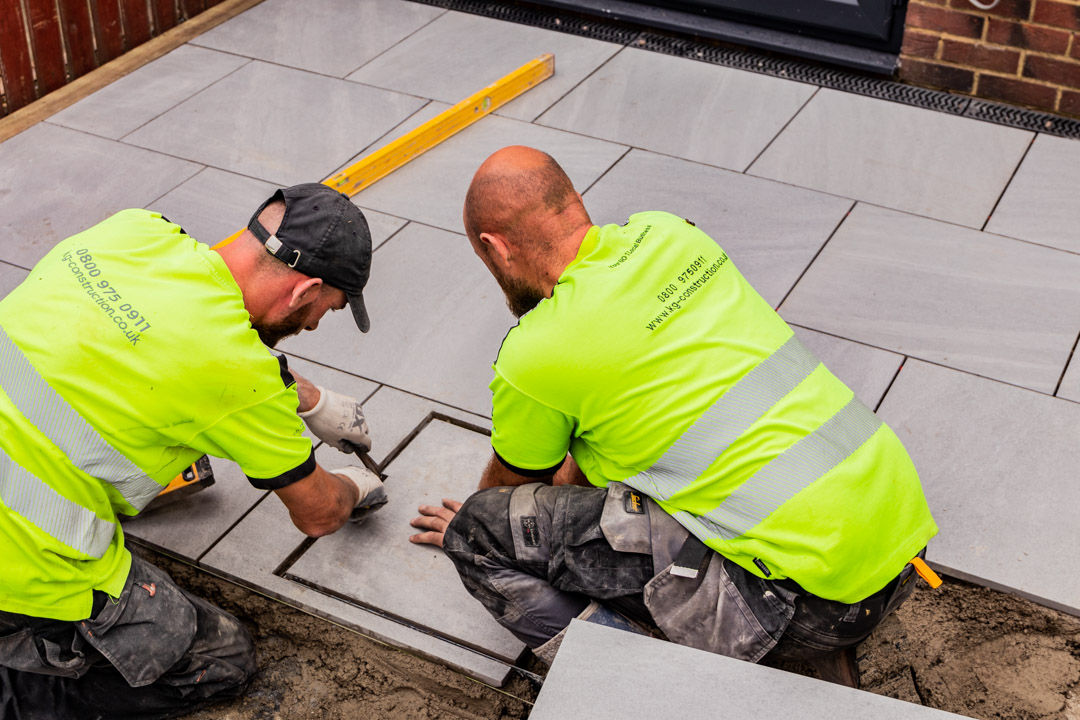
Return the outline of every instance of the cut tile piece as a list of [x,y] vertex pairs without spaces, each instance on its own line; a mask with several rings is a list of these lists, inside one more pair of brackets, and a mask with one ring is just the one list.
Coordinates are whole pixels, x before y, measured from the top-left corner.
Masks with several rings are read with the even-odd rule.
[[199,171],[199,165],[46,123],[41,123],[0,144],[0,248],[0,259],[29,268],[43,257],[56,243],[97,223],[120,210],[145,206]]
[[[557,720],[586,716],[593,720],[658,720],[675,717],[685,720],[711,720],[718,717],[796,717],[807,720],[833,720],[837,718],[874,718],[878,720],[944,720],[961,716],[881,696],[651,638],[581,621],[573,620],[529,716],[531,720]],[[611,669],[617,667],[634,668],[633,687],[611,681]]]
[[165,112],[248,62],[246,58],[187,45],[185,45],[111,83],[100,90],[49,118],[48,122],[113,139],[118,139]]
[[1075,509],[1080,506],[1080,485],[1076,481],[1076,469],[1080,464],[1080,405],[922,362],[908,361],[878,411],[904,443],[921,474],[924,490],[941,532],[929,545],[928,560],[945,573],[1010,593],[1080,616],[1080,575],[1067,569],[1076,567],[1076,550],[1080,545],[1080,524],[1076,523]]
[[1077,201],[1076,188],[1080,186],[1080,144],[1074,140],[1039,134],[1004,194],[986,228],[987,231],[1080,253],[1080,205]]
[[436,547],[410,544],[408,537],[417,531],[409,525],[420,504],[439,505],[442,498],[463,499],[472,493],[490,454],[489,437],[440,421],[432,421],[387,468],[386,487],[390,502],[361,525],[348,525],[337,533],[320,539],[293,564],[287,575],[390,615],[513,663],[525,646],[495,621],[482,606],[465,590],[451,561]]
[[872,409],[880,402],[902,363],[903,356],[822,333],[795,326],[795,334],[840,380],[846,384],[865,405]]
[[275,497],[270,496],[260,503],[234,528],[203,557],[200,564],[203,568],[304,611],[356,630],[365,635],[444,663],[461,672],[497,687],[504,683],[509,673],[509,665],[493,658],[453,644],[439,638],[273,574],[276,569],[304,542],[305,536],[293,526],[287,508]]
[[793,323],[1047,393],[1054,392],[1080,328],[1080,256],[884,209],[858,204],[782,305],[781,314]]
[[550,153],[560,163],[579,190],[587,188],[626,151],[623,146],[497,116],[488,116],[356,195],[354,201],[365,207],[371,207],[398,217],[414,220],[456,232],[462,232],[462,207],[468,186],[477,168],[492,152],[509,145],[527,145]]
[[[195,160],[220,169],[286,185],[322,181],[347,157],[368,145],[425,104],[421,99],[298,70],[254,61],[127,136],[124,142]],[[250,109],[266,107],[268,88],[272,88],[274,106],[287,107],[289,112],[254,112]]]
[[537,120],[541,124],[739,171],[744,171],[816,91],[815,86],[696,61],[631,48],[626,48]]
[[840,91],[822,89],[750,168],[749,173],[925,216],[978,228],[984,224],[1034,135],[1030,132]]
[[532,121],[620,49],[620,45],[458,12],[448,12],[349,76],[350,80],[455,104],[544,53],[555,54],[556,74],[497,111],[499,115]]
[[851,207],[850,201],[687,161],[633,149],[585,194],[584,199],[593,221],[598,224],[623,223],[630,214],[648,210],[663,210],[689,219],[718,242],[730,256],[743,274],[773,307],[779,304]]
[[268,0],[196,38],[196,44],[296,68],[341,78],[398,43],[445,11],[418,3],[395,0],[309,0],[299,3],[288,0]]
[[174,557],[193,562],[204,553],[246,513],[269,492],[253,488],[237,464],[218,458],[210,458],[215,481],[214,485],[157,509],[123,521],[123,530],[126,536]]
[[28,271],[18,267],[0,261],[0,300],[4,297],[26,278]]
[[488,387],[492,374],[491,368],[507,330],[516,322],[506,308],[501,290],[471,249],[466,237],[412,222],[374,254],[372,275],[363,295],[371,320],[371,332],[362,335],[347,312],[333,313],[324,318],[318,331],[285,340],[280,347],[289,353],[321,363],[332,364],[348,372],[489,418],[492,399]]

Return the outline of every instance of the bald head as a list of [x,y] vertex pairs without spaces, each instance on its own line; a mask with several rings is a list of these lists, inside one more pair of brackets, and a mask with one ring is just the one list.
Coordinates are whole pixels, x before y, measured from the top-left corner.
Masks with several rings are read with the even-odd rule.
[[477,170],[466,196],[463,218],[467,234],[474,240],[482,233],[499,233],[521,248],[545,251],[584,225],[590,224],[588,215],[568,176],[553,158],[544,152],[523,146],[510,146],[495,152]]

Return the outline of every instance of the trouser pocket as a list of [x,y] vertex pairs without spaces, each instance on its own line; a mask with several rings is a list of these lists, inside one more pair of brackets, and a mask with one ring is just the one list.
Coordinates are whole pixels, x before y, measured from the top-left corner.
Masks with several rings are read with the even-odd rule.
[[[47,639],[36,635],[31,628],[26,628],[0,638],[0,665],[14,670],[72,678],[79,678],[90,669],[84,657],[77,647],[73,647],[73,656],[67,659],[62,659],[63,654],[59,645]],[[82,640],[78,636],[72,646],[81,646]]]

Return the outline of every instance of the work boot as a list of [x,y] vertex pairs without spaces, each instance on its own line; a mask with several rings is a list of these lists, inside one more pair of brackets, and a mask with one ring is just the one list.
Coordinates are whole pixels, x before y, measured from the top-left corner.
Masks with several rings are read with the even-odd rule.
[[[620,613],[593,600],[575,619],[640,635],[652,635],[649,631]],[[566,633],[566,627],[555,636],[540,646],[532,650],[534,655],[549,666],[552,664],[564,637]]]

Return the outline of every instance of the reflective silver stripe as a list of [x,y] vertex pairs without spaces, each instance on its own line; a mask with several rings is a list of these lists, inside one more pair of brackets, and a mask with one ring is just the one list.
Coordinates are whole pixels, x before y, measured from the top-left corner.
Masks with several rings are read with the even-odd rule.
[[8,455],[0,449],[0,499],[9,510],[14,511],[55,539],[93,558],[101,558],[108,548],[116,531],[115,523],[99,518],[90,510],[61,495],[54,489],[10,459]]
[[689,482],[701,476],[716,459],[753,424],[816,369],[820,362],[793,334],[780,348],[742,378],[721,397],[649,468],[623,482],[659,500],[667,500]]
[[58,447],[62,450],[74,465],[91,476],[101,479],[113,485],[132,506],[140,510],[159,493],[162,487],[108,443],[51,387],[0,327],[0,386],[25,417]]

